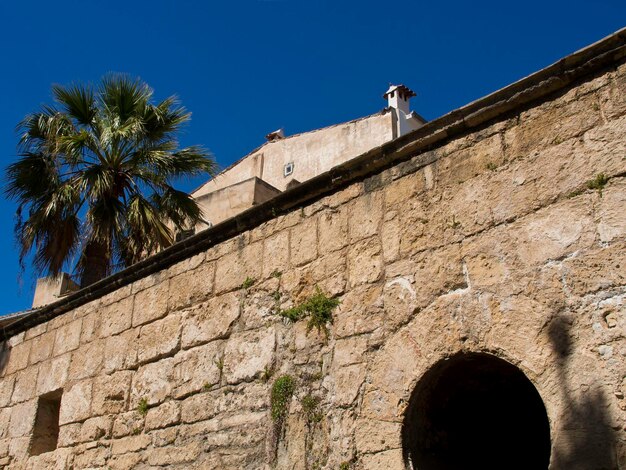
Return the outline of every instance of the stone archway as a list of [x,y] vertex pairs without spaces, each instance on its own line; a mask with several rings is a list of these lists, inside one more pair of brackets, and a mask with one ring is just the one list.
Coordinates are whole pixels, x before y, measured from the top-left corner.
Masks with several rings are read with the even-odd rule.
[[449,470],[472,469],[491,470],[512,469],[539,470],[548,468],[551,448],[549,423],[544,404],[538,392],[522,371],[508,362],[489,354],[479,353],[462,353],[438,362],[424,375],[415,388],[405,415],[402,431],[403,449],[407,468],[417,470]]

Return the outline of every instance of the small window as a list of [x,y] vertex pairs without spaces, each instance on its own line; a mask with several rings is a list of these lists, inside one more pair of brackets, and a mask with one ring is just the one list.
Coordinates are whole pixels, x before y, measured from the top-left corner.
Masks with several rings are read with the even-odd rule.
[[59,420],[62,390],[60,390],[40,396],[38,400],[37,411],[34,430],[29,447],[29,455],[34,456],[55,450],[57,447],[59,432]]
[[286,177],[292,174],[294,169],[294,163],[292,162],[288,163],[284,166],[284,176]]

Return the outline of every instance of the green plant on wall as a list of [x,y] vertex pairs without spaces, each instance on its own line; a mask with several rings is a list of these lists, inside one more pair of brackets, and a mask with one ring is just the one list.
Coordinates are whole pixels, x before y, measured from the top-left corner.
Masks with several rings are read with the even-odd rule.
[[593,190],[597,190],[601,198],[602,192],[607,183],[608,183],[609,179],[604,173],[599,173],[601,174],[597,174],[595,178],[587,182],[587,188]]
[[271,416],[273,421],[281,424],[287,414],[289,408],[289,404],[295,390],[295,381],[293,377],[289,375],[282,375],[276,379],[272,387],[271,394]]
[[145,397],[140,399],[137,406],[137,410],[140,415],[144,416],[147,414],[148,410],[148,402],[146,398]]
[[293,307],[279,312],[280,315],[294,322],[308,317],[307,328],[307,332],[316,327],[318,332],[323,331],[326,336],[328,336],[328,323],[333,323],[332,311],[338,306],[340,302],[337,298],[328,297],[319,287],[316,287],[316,292],[299,305]]

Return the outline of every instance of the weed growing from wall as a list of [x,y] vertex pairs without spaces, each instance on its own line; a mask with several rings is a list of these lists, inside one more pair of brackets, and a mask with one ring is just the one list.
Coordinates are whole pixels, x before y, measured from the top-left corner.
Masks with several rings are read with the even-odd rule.
[[147,414],[148,410],[148,402],[146,398],[144,397],[139,400],[137,407],[137,411],[141,416],[145,416]]
[[338,299],[329,297],[317,287],[315,293],[300,304],[294,307],[278,312],[281,316],[295,322],[301,319],[308,318],[307,327],[307,332],[316,327],[318,332],[323,331],[326,336],[328,336],[328,323],[333,323],[332,311],[341,303]]
[[587,188],[593,190],[597,190],[601,198],[602,196],[602,191],[605,186],[608,183],[609,179],[604,173],[600,173],[593,179],[587,182]]
[[276,379],[272,387],[271,394],[271,415],[273,422],[281,424],[286,416],[289,408],[289,404],[295,390],[295,381],[293,377],[289,375],[282,375]]

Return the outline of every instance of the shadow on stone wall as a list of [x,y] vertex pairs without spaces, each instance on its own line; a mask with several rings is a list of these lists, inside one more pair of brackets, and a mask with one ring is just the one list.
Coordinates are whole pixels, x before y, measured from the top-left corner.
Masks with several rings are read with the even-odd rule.
[[5,371],[8,364],[11,353],[11,348],[8,341],[3,341],[0,345],[0,376],[4,376]]
[[563,316],[558,316],[551,323],[548,330],[548,334],[557,355],[558,378],[566,413],[560,424],[560,438],[552,453],[552,468],[575,470],[615,470],[619,469],[616,453],[616,438],[615,433],[611,427],[607,401],[601,389],[590,389],[583,398],[575,399],[568,383],[566,371],[572,350],[571,330],[573,326],[573,319]]

